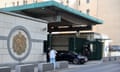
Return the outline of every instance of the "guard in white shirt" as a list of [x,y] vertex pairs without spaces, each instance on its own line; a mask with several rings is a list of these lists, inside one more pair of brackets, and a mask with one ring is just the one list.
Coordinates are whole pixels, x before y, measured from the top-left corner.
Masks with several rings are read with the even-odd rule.
[[56,55],[57,51],[55,49],[51,48],[50,53],[49,51],[50,63],[53,63],[54,65],[54,70],[56,67]]

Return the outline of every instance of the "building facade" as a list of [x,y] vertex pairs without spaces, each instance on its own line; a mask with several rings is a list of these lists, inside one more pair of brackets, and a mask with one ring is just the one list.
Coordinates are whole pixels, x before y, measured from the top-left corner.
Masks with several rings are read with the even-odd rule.
[[[99,33],[101,33],[101,38],[110,39],[112,40],[111,45],[120,45],[120,40],[119,36],[120,30],[119,32],[120,22],[120,13],[119,15],[120,11],[120,7],[119,5],[120,1],[118,0],[109,0],[111,1],[107,0],[53,0],[59,2],[63,4],[67,7],[68,6],[78,10],[83,13],[85,13],[91,16],[97,17],[104,20],[104,24],[99,26],[98,24],[98,26],[94,26],[93,31]],[[35,3],[45,1],[51,1],[49,0],[4,0],[0,2],[2,4],[0,4],[1,6],[0,7],[4,7],[15,6],[23,5],[31,3]]]
[[120,1],[118,0],[99,0],[98,5],[98,17],[103,19],[104,20],[104,24],[100,26],[96,26],[94,29],[94,31],[105,34],[108,36],[110,36],[108,37],[112,40],[111,44],[114,45],[120,45],[120,40],[119,36],[120,32],[119,30],[120,24],[120,13],[119,15],[120,11],[120,4],[119,6]]

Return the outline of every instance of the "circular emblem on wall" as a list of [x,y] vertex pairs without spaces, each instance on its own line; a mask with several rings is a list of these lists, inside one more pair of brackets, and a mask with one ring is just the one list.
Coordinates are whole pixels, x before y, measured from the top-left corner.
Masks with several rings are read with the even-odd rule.
[[27,45],[26,47],[27,43],[26,38],[24,34],[23,35],[21,31],[18,31],[16,35],[12,37],[14,38],[13,39],[12,42],[13,40],[12,44],[13,42],[12,47],[14,52],[18,55],[22,55],[26,50]]
[[8,50],[12,58],[16,60],[21,61],[25,59],[25,57],[26,59],[29,54],[31,49],[31,39],[30,35],[28,31],[25,27],[21,26],[17,26],[11,30],[9,34],[8,41],[7,42]]

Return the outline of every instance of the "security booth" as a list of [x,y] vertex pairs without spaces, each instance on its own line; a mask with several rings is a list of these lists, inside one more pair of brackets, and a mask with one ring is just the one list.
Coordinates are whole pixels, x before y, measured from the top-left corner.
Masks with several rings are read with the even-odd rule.
[[[102,58],[104,54],[104,50],[103,52],[104,48],[103,49],[104,45],[104,44],[100,38],[100,34],[92,32],[85,32],[87,33],[83,32],[83,34],[81,31],[80,36],[81,37],[76,37],[76,33],[69,33],[65,34],[67,33],[59,34],[52,34],[52,47],[59,51],[59,50],[66,51],[73,51],[83,55],[87,56],[89,60],[98,60],[102,59]],[[85,50],[87,49],[88,51]]]
[[70,38],[69,41],[69,49],[72,51],[74,51],[88,57],[89,60],[98,60],[102,59],[103,55],[103,44],[100,40],[99,42],[96,38],[94,41],[91,41],[85,38]]
[[[48,29],[47,29],[49,34],[48,35],[48,39],[49,40],[45,41],[44,46],[44,51],[46,52],[48,47],[53,48],[55,48],[57,50],[73,50],[77,52],[81,52],[83,43],[85,42],[89,43],[93,43],[85,39],[81,38],[79,38],[81,35],[81,31],[88,31],[92,30],[92,27],[99,24],[101,24],[104,22],[101,20],[96,18],[89,15],[83,13],[79,11],[64,5],[55,1],[45,1],[47,2],[42,2],[38,3],[28,4],[20,6],[15,7],[3,8],[2,10],[6,11],[10,11],[16,13],[25,15],[36,18],[41,19],[48,21]],[[57,36],[59,36],[61,32],[65,32],[69,35],[71,31],[74,31],[75,34],[74,37],[68,38],[64,38],[64,36],[60,38],[58,38],[54,37],[54,33],[58,33]],[[96,41],[96,45],[100,43],[100,45],[100,46],[97,47],[102,47],[101,43]],[[99,49],[101,48],[98,48],[98,50]],[[89,46],[91,46],[90,44]],[[97,48],[96,46],[96,50]],[[94,57],[93,55],[92,57]]]

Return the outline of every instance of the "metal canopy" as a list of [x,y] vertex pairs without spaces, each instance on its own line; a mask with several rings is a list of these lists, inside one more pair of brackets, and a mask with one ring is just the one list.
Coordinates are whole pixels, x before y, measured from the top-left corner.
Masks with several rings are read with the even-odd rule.
[[83,13],[79,11],[64,5],[54,1],[45,1],[47,2],[42,2],[38,3],[28,4],[20,6],[13,7],[3,8],[1,10],[14,12],[17,13],[33,17],[43,19],[48,21],[49,22],[48,26],[48,30],[49,32],[58,31],[78,31],[79,29],[82,30],[90,30],[92,29],[92,25],[101,24],[103,23],[103,21],[99,19],[93,17]]

